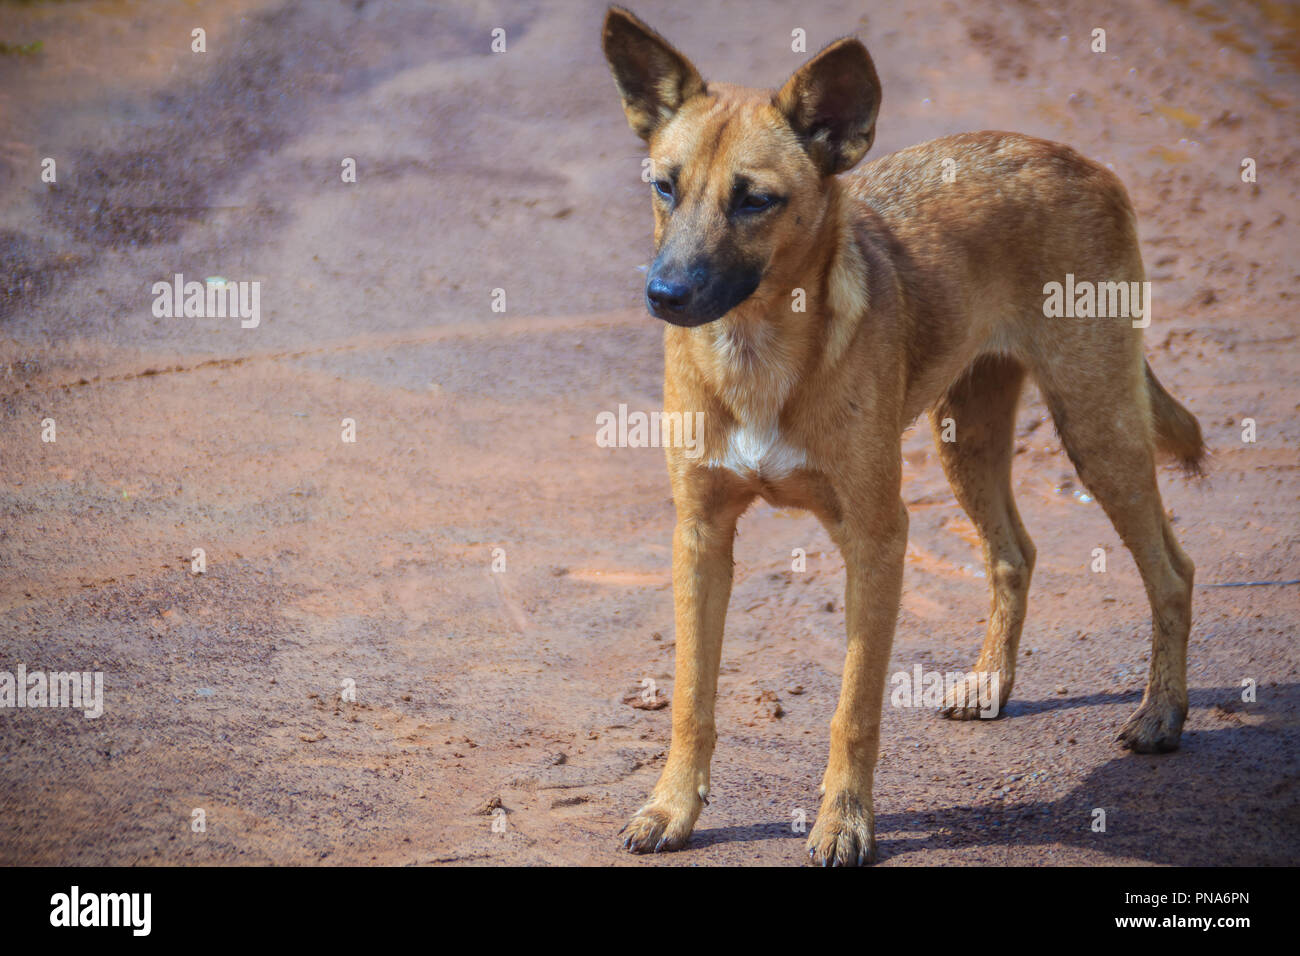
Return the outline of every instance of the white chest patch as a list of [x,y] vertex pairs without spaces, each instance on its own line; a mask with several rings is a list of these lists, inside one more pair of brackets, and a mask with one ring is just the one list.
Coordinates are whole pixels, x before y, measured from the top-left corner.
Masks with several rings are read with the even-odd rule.
[[724,457],[720,460],[714,459],[709,462],[709,466],[724,468],[742,477],[750,478],[781,479],[806,464],[806,456],[802,450],[784,441],[776,427],[760,428],[750,425],[741,425],[730,431]]

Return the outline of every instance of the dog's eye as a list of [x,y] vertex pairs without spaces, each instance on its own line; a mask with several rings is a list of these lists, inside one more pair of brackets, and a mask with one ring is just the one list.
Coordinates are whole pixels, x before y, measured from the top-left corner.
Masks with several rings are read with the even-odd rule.
[[673,197],[673,185],[670,181],[663,179],[653,181],[653,188],[661,197],[668,201],[672,201]]
[[755,212],[767,209],[775,203],[774,197],[762,194],[748,194],[739,205],[739,210],[747,212]]

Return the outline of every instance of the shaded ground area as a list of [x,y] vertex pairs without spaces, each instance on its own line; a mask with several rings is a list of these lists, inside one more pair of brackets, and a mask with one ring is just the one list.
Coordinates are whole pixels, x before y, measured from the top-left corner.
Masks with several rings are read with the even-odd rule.
[[[629,707],[647,677],[672,696],[671,501],[659,450],[597,448],[597,412],[659,407],[660,330],[639,305],[650,223],[637,141],[626,127],[598,48],[599,3],[240,2],[0,4],[0,41],[41,50],[0,55],[0,667],[105,672],[105,716],[92,721],[62,710],[0,710],[0,863],[629,863],[613,835],[648,792],[664,759],[671,711]],[[1189,675],[1192,708],[1179,754],[1124,755],[1112,740],[1143,688],[1150,622],[1138,573],[1097,506],[1080,490],[1036,395],[1020,410],[1017,501],[1040,552],[1014,699],[1003,721],[951,725],[927,710],[887,708],[876,801],[883,864],[1290,864],[1300,859],[1300,587],[1297,549],[1297,68],[1294,13],[1274,3],[974,3],[747,5],[648,3],[638,10],[714,77],[771,86],[797,67],[790,31],[806,29],[809,50],[856,30],[872,50],[885,88],[876,155],[961,129],[1010,128],[1067,142],[1116,169],[1133,195],[1156,299],[1147,352],[1162,381],[1199,416],[1214,454],[1207,480],[1162,477],[1166,502],[1199,573]],[[760,506],[743,520],[721,684],[713,796],[688,849],[638,864],[796,863],[804,858],[794,816],[814,814],[843,653],[842,562],[813,518]],[[974,660],[988,603],[973,528],[951,498],[923,423],[905,436],[912,535],[893,670],[965,668]],[[154,317],[151,286],[176,274],[261,282],[261,320]],[[1110,555],[1105,575],[1089,570],[1097,546]],[[1094,27],[1107,30],[1107,53],[1090,52]],[[192,28],[206,29],[207,53],[191,52]],[[43,158],[56,159],[57,183],[40,181]],[[192,549],[205,549],[207,572],[191,574]],[[356,159],[358,182],[341,181],[343,158]],[[1257,183],[1241,181],[1243,158],[1255,160]],[[807,551],[807,571],[790,570],[794,548]]]

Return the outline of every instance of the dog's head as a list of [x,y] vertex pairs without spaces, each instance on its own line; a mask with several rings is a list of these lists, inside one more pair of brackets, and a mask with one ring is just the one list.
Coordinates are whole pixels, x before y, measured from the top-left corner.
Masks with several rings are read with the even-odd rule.
[[828,46],[799,69],[779,91],[765,93],[727,85],[707,85],[693,65],[667,42],[628,11],[611,7],[604,22],[603,45],[630,125],[649,145],[656,256],[647,278],[646,299],[651,313],[676,325],[692,327],[716,320],[779,278],[773,275],[772,263],[803,258],[825,211],[827,178],[854,166],[872,146],[881,88],[869,53],[857,39],[847,37]]

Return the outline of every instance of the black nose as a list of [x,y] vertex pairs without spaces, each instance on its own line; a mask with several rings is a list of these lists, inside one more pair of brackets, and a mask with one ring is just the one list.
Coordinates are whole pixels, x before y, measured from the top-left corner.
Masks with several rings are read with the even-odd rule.
[[687,305],[691,297],[691,287],[686,281],[656,277],[647,282],[646,295],[652,311],[658,314],[665,312],[674,313],[682,311]]

